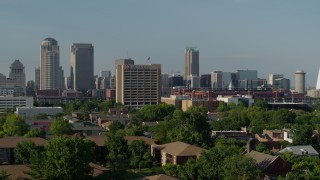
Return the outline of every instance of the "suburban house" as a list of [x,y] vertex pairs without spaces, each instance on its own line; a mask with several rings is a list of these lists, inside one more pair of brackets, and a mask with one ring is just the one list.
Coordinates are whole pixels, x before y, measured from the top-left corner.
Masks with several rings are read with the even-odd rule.
[[166,163],[179,164],[181,165],[185,163],[190,158],[198,159],[201,153],[207,150],[204,149],[193,145],[191,145],[183,142],[177,141],[179,142],[174,142],[166,144],[160,145],[151,145],[151,154],[160,162],[162,166],[166,164]]
[[276,178],[279,176],[285,176],[291,169],[291,165],[285,161],[279,156],[275,156],[258,152],[256,151],[250,151],[249,153],[245,154],[247,156],[253,158],[256,162],[257,167],[261,170],[261,178],[265,178],[270,179]]
[[27,141],[31,141],[35,143],[38,146],[44,146],[47,144],[47,140],[37,137],[28,138],[20,137],[6,137],[4,138],[0,138],[0,160],[1,160],[3,164],[14,164],[15,162],[14,149],[16,148],[17,144],[23,142]]
[[270,149],[273,152],[278,152],[281,148],[281,143],[282,141],[286,141],[290,143],[294,142],[293,141],[292,139],[293,135],[288,129],[283,129],[279,130],[263,130],[263,133],[261,134],[255,134],[255,138],[261,143],[265,144],[269,150]]
[[[28,165],[20,165],[14,164],[16,165],[0,165],[0,172],[3,171],[4,171],[10,174],[9,179],[31,179],[31,177],[25,172],[28,172],[30,169]],[[101,175],[108,170],[104,167],[93,163],[89,163],[89,165],[92,169],[93,170],[92,175],[92,177],[97,177]]]
[[319,157],[319,153],[310,145],[301,145],[299,146],[293,146],[287,147],[277,152],[276,154],[279,155],[286,152],[290,152],[294,154],[294,155],[301,156],[310,157],[308,156]]

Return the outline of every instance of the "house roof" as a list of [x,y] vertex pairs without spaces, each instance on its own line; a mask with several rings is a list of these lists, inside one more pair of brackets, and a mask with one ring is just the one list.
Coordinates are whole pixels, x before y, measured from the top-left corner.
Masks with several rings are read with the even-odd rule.
[[37,146],[43,146],[47,144],[47,140],[44,139],[39,137],[26,138],[24,137],[6,137],[4,138],[0,138],[0,148],[15,148],[19,142],[20,143],[26,141],[30,141],[34,142]]
[[272,162],[278,158],[278,156],[274,156],[270,155],[255,151],[250,151],[250,152],[246,154],[248,156],[252,158],[256,161],[256,163],[259,168],[259,169],[263,170],[269,166]]
[[296,155],[304,155],[313,156],[317,156],[320,154],[310,145],[303,145],[299,146],[293,146],[287,147],[279,151],[277,154],[279,154],[287,152],[291,152]]
[[162,150],[161,151],[165,152],[166,153],[170,154],[174,156],[197,156],[201,154],[205,149],[192,145],[182,142],[178,141],[176,142],[160,145],[154,147]]
[[148,176],[143,178],[143,180],[179,180],[177,178],[162,174],[158,174],[160,175]]
[[26,165],[0,165],[0,172],[2,171],[6,171],[9,175],[10,173],[9,179],[17,179],[19,178],[28,179],[32,178],[30,176],[24,173],[25,172],[29,170],[29,167]]
[[[11,176],[8,178],[12,179],[25,178],[29,179],[32,178],[28,175],[24,173],[28,171],[29,171],[30,168],[26,165],[0,165],[0,172],[2,171],[6,171]],[[90,167],[93,169],[93,173],[92,176],[95,177],[99,176],[100,175],[106,171],[108,170],[104,167],[93,163],[89,163]]]
[[[125,136],[124,139],[127,140],[127,143],[130,144],[133,142],[131,141],[138,140],[142,140],[147,144],[154,144],[156,140],[149,138],[148,138],[144,136]],[[96,143],[97,146],[103,146],[105,145],[106,137],[103,135],[99,136],[89,136],[86,138]]]

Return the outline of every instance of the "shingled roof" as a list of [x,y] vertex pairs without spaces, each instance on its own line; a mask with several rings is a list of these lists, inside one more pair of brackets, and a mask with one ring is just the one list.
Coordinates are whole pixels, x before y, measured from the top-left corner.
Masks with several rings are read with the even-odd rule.
[[182,142],[178,141],[176,142],[174,142],[166,144],[155,146],[154,147],[161,150],[162,151],[171,155],[176,156],[199,156],[205,149],[192,145]]
[[256,161],[256,163],[259,168],[259,169],[264,170],[266,168],[274,161],[278,158],[279,158],[278,156],[274,156],[267,154],[262,153],[255,151],[250,151],[250,152],[246,154],[248,156],[252,158]]
[[37,146],[43,146],[47,144],[47,140],[44,139],[39,137],[26,138],[24,137],[6,137],[4,138],[0,138],[0,148],[15,148],[19,142],[20,143],[26,141],[30,141],[34,142]]

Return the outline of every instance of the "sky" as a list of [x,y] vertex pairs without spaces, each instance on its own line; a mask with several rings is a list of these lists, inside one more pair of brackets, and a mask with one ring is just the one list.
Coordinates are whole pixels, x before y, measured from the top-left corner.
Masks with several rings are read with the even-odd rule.
[[184,49],[189,46],[195,46],[199,48],[200,56],[200,74],[208,74],[215,70],[234,72],[238,70],[258,70],[259,78],[267,78],[269,73],[282,74],[294,84],[294,71],[303,69],[306,73],[306,87],[315,87],[320,64],[320,17],[320,0],[177,0],[50,0],[0,0],[0,72],[8,77],[10,64],[17,58],[25,65],[27,80],[34,80],[34,68],[40,65],[40,46],[43,39],[51,37],[57,40],[60,47],[60,62],[65,72],[65,76],[69,76],[70,62],[70,50],[72,43],[92,43],[94,47],[94,60],[95,74],[99,74],[100,70],[111,70],[114,74],[114,60],[121,58],[132,58],[136,64],[146,64],[149,56],[152,64],[162,64],[162,72],[179,72],[183,75],[184,59]]

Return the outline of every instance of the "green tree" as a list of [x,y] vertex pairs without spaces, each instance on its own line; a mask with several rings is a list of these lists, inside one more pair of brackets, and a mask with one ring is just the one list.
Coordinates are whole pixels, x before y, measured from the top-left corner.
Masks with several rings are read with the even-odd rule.
[[124,132],[120,131],[115,132],[117,133],[107,133],[106,136],[106,143],[107,156],[106,158],[108,163],[111,167],[112,172],[116,175],[122,174],[120,173],[125,170],[126,167],[124,166],[128,157],[127,155],[128,149],[127,141],[124,138]]
[[95,146],[93,142],[88,140],[82,139],[75,136],[69,138],[65,136],[59,136],[61,137],[55,138],[48,143],[43,153],[39,153],[36,158],[32,159],[30,167],[30,172],[27,173],[34,179],[45,180],[63,179],[65,180],[82,179],[84,180],[89,178],[92,174],[92,168],[88,165],[92,160],[94,156]]
[[122,129],[126,128],[125,127],[120,121],[116,120],[112,122],[109,127],[109,132],[111,133],[115,133],[119,130]]
[[176,165],[171,163],[167,163],[163,166],[162,167],[166,175],[173,176],[177,176],[179,172],[178,170],[179,168],[178,166],[180,165]]
[[[130,163],[131,167],[135,168],[139,168],[139,171],[142,166],[143,168],[146,163],[144,162],[145,154],[148,153],[148,147],[144,141],[142,140],[135,140],[129,145],[128,150],[131,156],[130,161]],[[147,158],[146,160],[148,160]]]
[[228,179],[232,180],[235,179],[240,180],[244,180],[259,179],[259,172],[258,168],[255,163],[255,160],[249,157],[240,155],[235,155],[227,157],[223,162],[223,165],[224,179]]
[[50,129],[52,133],[52,134],[56,135],[60,135],[69,134],[72,132],[72,125],[62,118],[55,118],[51,124]]
[[293,179],[297,179],[295,180],[304,179],[319,179],[320,175],[320,161],[318,158],[310,157],[308,158],[303,158],[293,164],[292,167],[291,171],[285,175],[287,176],[284,178],[290,180]]
[[25,123],[25,120],[21,117],[14,114],[7,115],[5,123],[3,125],[3,131],[6,135],[7,136],[21,136],[28,132],[29,128],[29,125]]
[[175,108],[173,105],[169,105],[165,103],[160,103],[162,104],[152,105],[147,105],[141,108],[135,115],[139,120],[144,121],[163,121],[165,117],[172,115],[173,111],[174,113]]
[[39,137],[44,138],[46,134],[47,133],[43,130],[38,128],[30,130],[23,136],[27,138],[32,137]]
[[268,102],[267,102],[263,100],[259,100],[255,102],[254,105],[256,107],[262,108],[263,109],[267,109],[268,107]]
[[30,141],[24,141],[22,142],[17,144],[16,149],[15,147],[14,152],[16,160],[17,163],[28,164],[31,162],[31,158],[34,158],[36,156],[37,152],[39,149],[34,142]]
[[219,102],[219,104],[216,110],[218,112],[225,112],[230,110],[230,106],[229,108],[228,105],[224,102]]
[[312,143],[312,141],[313,129],[311,125],[302,125],[298,124],[294,126],[294,129],[293,134],[294,132],[293,140],[293,144],[296,145],[307,145]]
[[193,180],[198,179],[199,174],[198,169],[200,169],[199,165],[195,159],[191,158],[189,158],[187,162],[183,165],[178,167],[178,176],[183,179],[186,180]]

